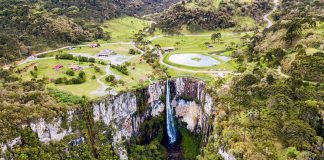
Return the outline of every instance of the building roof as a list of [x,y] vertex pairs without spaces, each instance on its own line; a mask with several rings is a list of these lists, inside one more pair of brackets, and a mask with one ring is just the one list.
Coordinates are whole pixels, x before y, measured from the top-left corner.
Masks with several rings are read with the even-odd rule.
[[104,50],[98,54],[96,55],[99,56],[107,56],[113,53],[115,51],[109,50]]
[[63,65],[61,64],[58,64],[52,68],[55,69],[57,70],[63,67]]

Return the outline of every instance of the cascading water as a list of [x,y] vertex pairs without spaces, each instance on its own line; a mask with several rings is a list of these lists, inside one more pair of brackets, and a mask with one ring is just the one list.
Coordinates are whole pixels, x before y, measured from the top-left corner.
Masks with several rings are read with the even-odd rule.
[[166,114],[167,132],[169,140],[169,144],[171,144],[175,143],[177,138],[175,125],[174,124],[173,114],[173,110],[170,103],[170,89],[168,80],[167,79],[166,94]]

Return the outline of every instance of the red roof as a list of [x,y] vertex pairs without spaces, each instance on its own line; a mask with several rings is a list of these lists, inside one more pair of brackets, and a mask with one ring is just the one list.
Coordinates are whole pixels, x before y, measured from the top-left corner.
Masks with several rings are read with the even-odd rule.
[[63,65],[61,64],[59,64],[55,66],[52,68],[57,70],[63,67]]

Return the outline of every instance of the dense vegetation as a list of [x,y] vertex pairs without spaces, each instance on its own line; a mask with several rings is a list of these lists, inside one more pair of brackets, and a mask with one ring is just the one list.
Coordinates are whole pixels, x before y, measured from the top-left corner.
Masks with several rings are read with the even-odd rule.
[[[280,9],[271,16],[277,22],[272,27],[261,32],[256,29],[250,44],[247,40],[242,46],[233,47],[233,59],[240,65],[238,71],[243,74],[233,77],[211,81],[211,92],[217,101],[216,108],[216,116],[213,131],[206,146],[200,150],[200,137],[192,134],[184,128],[179,126],[182,141],[180,145],[185,159],[192,159],[202,151],[197,159],[222,159],[217,150],[223,149],[238,159],[277,159],[281,160],[292,159],[324,159],[324,47],[323,2],[319,0],[282,0]],[[8,159],[116,159],[116,150],[112,145],[112,138],[113,127],[93,122],[91,104],[85,97],[80,97],[55,89],[44,87],[50,79],[38,77],[39,70],[36,65],[29,73],[34,77],[29,81],[24,81],[18,76],[21,72],[18,68],[15,73],[12,67],[8,70],[0,69],[0,145],[19,136],[22,142],[10,148],[1,157]],[[68,0],[0,0],[0,65],[6,64],[32,54],[33,52],[62,45],[110,38],[110,33],[104,32],[100,25],[104,20],[124,14],[131,14],[164,8],[157,5],[165,1],[166,6],[179,0],[152,1],[148,0],[121,1],[93,0],[72,1]],[[221,1],[217,8],[213,8],[215,1],[203,0],[194,0],[194,6],[188,6],[187,2],[182,2],[154,17],[157,23],[147,30],[154,32],[155,27],[162,29],[162,31],[176,33],[185,26],[190,31],[213,30],[235,26],[234,17],[247,16],[259,21],[262,15],[271,8],[267,0],[249,2]],[[129,159],[167,159],[167,152],[163,144],[165,133],[165,118],[163,113],[161,117],[150,117],[140,125],[140,134],[125,143]],[[63,122],[62,127],[66,127],[67,111],[73,109],[75,112],[71,125],[75,134],[66,136],[62,141],[43,144],[28,125],[42,118],[49,122],[55,118],[62,117]],[[168,69],[160,64],[157,50],[162,48],[157,44],[153,50],[149,49],[150,42],[144,30],[133,36],[136,46],[146,51],[140,58],[149,64],[159,78],[164,77]],[[57,84],[80,84],[86,82],[86,72],[69,70],[61,72],[65,75],[52,81]],[[144,116],[147,108],[146,97],[143,88],[139,95],[136,114]],[[57,54],[56,59],[76,60],[80,62],[96,63],[96,59],[79,56],[75,57],[71,54]],[[120,65],[111,65],[112,69],[116,70],[126,76],[133,73],[128,69],[132,66],[130,62]],[[112,75],[103,78],[110,86],[125,85],[124,81]],[[212,41],[221,41],[222,33],[220,29],[210,36]],[[131,49],[127,52],[131,55],[141,54],[138,50]],[[100,67],[92,65],[96,73],[102,72]],[[185,100],[191,101],[196,100],[189,97],[180,97]],[[82,138],[82,142],[77,144],[74,140]],[[96,79],[96,75],[92,75],[92,79]],[[140,82],[139,87],[145,84]],[[246,35],[246,40],[251,36]],[[161,100],[165,101],[164,95]]]
[[[220,100],[214,128],[214,133],[199,159],[219,159],[219,155],[213,153],[215,150],[222,149],[228,152],[238,159],[323,159],[324,134],[323,121],[324,117],[323,58],[321,46],[323,38],[322,28],[316,30],[315,28],[322,23],[321,14],[316,14],[317,16],[312,18],[314,12],[322,9],[313,4],[321,5],[319,1],[315,2],[305,1],[283,1],[282,8],[290,8],[277,11],[274,15],[274,19],[278,20],[276,24],[270,28],[255,34],[252,38],[252,42],[247,49],[241,51],[241,64],[243,75],[232,80],[230,89],[219,96]],[[252,65],[246,62],[257,62]],[[280,72],[282,67],[284,73]]]
[[0,143],[17,137],[22,126],[34,121],[40,118],[45,118],[50,120],[58,116],[64,116],[66,112],[69,107],[66,105],[61,103],[54,98],[48,95],[43,81],[28,81],[24,82],[9,71],[4,70],[0,69],[0,83],[1,81],[0,90],[0,122],[0,133],[1,131],[0,139]]
[[323,159],[323,138],[324,134],[323,115],[324,104],[323,97],[323,87],[316,86],[312,86],[303,83],[301,79],[295,77],[285,80],[281,80],[273,77],[272,73],[265,73],[261,70],[255,69],[253,74],[246,74],[240,78],[235,80],[232,88],[230,92],[222,96],[218,109],[215,130],[213,134],[218,135],[217,139],[212,139],[205,149],[204,157],[211,159],[216,156],[213,152],[215,147],[224,148],[233,154],[237,159],[288,159],[292,158],[303,159]]
[[140,125],[140,129],[141,133],[137,136],[130,140],[131,143],[127,146],[128,150],[129,159],[135,160],[138,159],[152,159],[161,160],[166,159],[166,151],[164,147],[162,144],[163,137],[165,133],[164,134],[165,123],[164,116],[160,116],[158,117],[153,117],[146,120]]
[[109,39],[110,33],[104,32],[100,25],[105,20],[124,14],[131,14],[143,12],[152,12],[164,8],[177,1],[178,0],[167,0],[163,1],[165,5],[160,5],[161,2],[142,0],[129,1],[125,0],[119,1],[93,0],[72,1],[68,0],[27,0],[0,0],[0,24],[1,28],[0,33],[0,65],[6,64],[32,54],[35,51],[39,51],[64,45],[73,43],[77,43],[89,41],[93,41],[97,39]]
[[[224,2],[220,4],[219,8],[213,8],[205,9],[209,7],[202,8],[196,7],[186,7],[185,3],[175,5],[175,6],[164,12],[154,20],[157,22],[156,27],[161,28],[165,32],[172,32],[174,33],[180,30],[182,26],[186,26],[188,30],[194,32],[202,30],[214,30],[218,28],[227,28],[235,26],[235,21],[231,18],[234,16],[249,16],[255,19],[260,19],[261,15],[265,12],[270,9],[269,3],[265,1],[256,1],[251,4],[241,3],[238,2],[234,3],[228,3]],[[199,3],[204,3],[209,1],[200,1],[202,2],[197,2],[199,7]]]
[[[5,143],[15,138],[20,137],[20,142],[7,150],[0,156],[9,159],[95,159],[117,159],[117,156],[111,144],[111,136],[110,129],[100,124],[94,124],[90,121],[88,116],[92,116],[89,110],[89,102],[84,98],[78,97],[65,92],[60,91],[53,89],[45,89],[44,81],[41,80],[23,81],[15,76],[11,71],[4,70],[0,70],[1,83],[0,102],[0,129],[1,133],[0,138],[0,144]],[[61,141],[47,144],[40,142],[38,135],[30,129],[29,124],[43,118],[50,123],[55,118],[62,117],[63,122],[62,127],[66,126],[67,111],[74,110],[74,117],[70,125],[74,130],[78,130],[77,134],[67,136]],[[77,139],[79,139],[84,136],[84,140],[79,140],[81,144],[75,144]],[[89,128],[90,124],[94,126]]]

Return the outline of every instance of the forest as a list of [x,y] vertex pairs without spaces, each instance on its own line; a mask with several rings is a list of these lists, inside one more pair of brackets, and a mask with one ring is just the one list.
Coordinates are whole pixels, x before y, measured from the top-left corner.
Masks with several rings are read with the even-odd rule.
[[[120,159],[138,160],[140,159],[231,160],[324,160],[324,0],[187,0],[81,0],[77,1],[65,0],[0,0],[0,159],[36,160],[41,159],[89,159],[93,160]],[[172,144],[168,133],[170,122],[175,126],[176,143]],[[58,48],[69,45],[73,46],[37,56],[33,54]],[[177,63],[170,58],[175,55],[181,57],[175,59],[185,63]],[[208,66],[209,61],[216,62]]]

